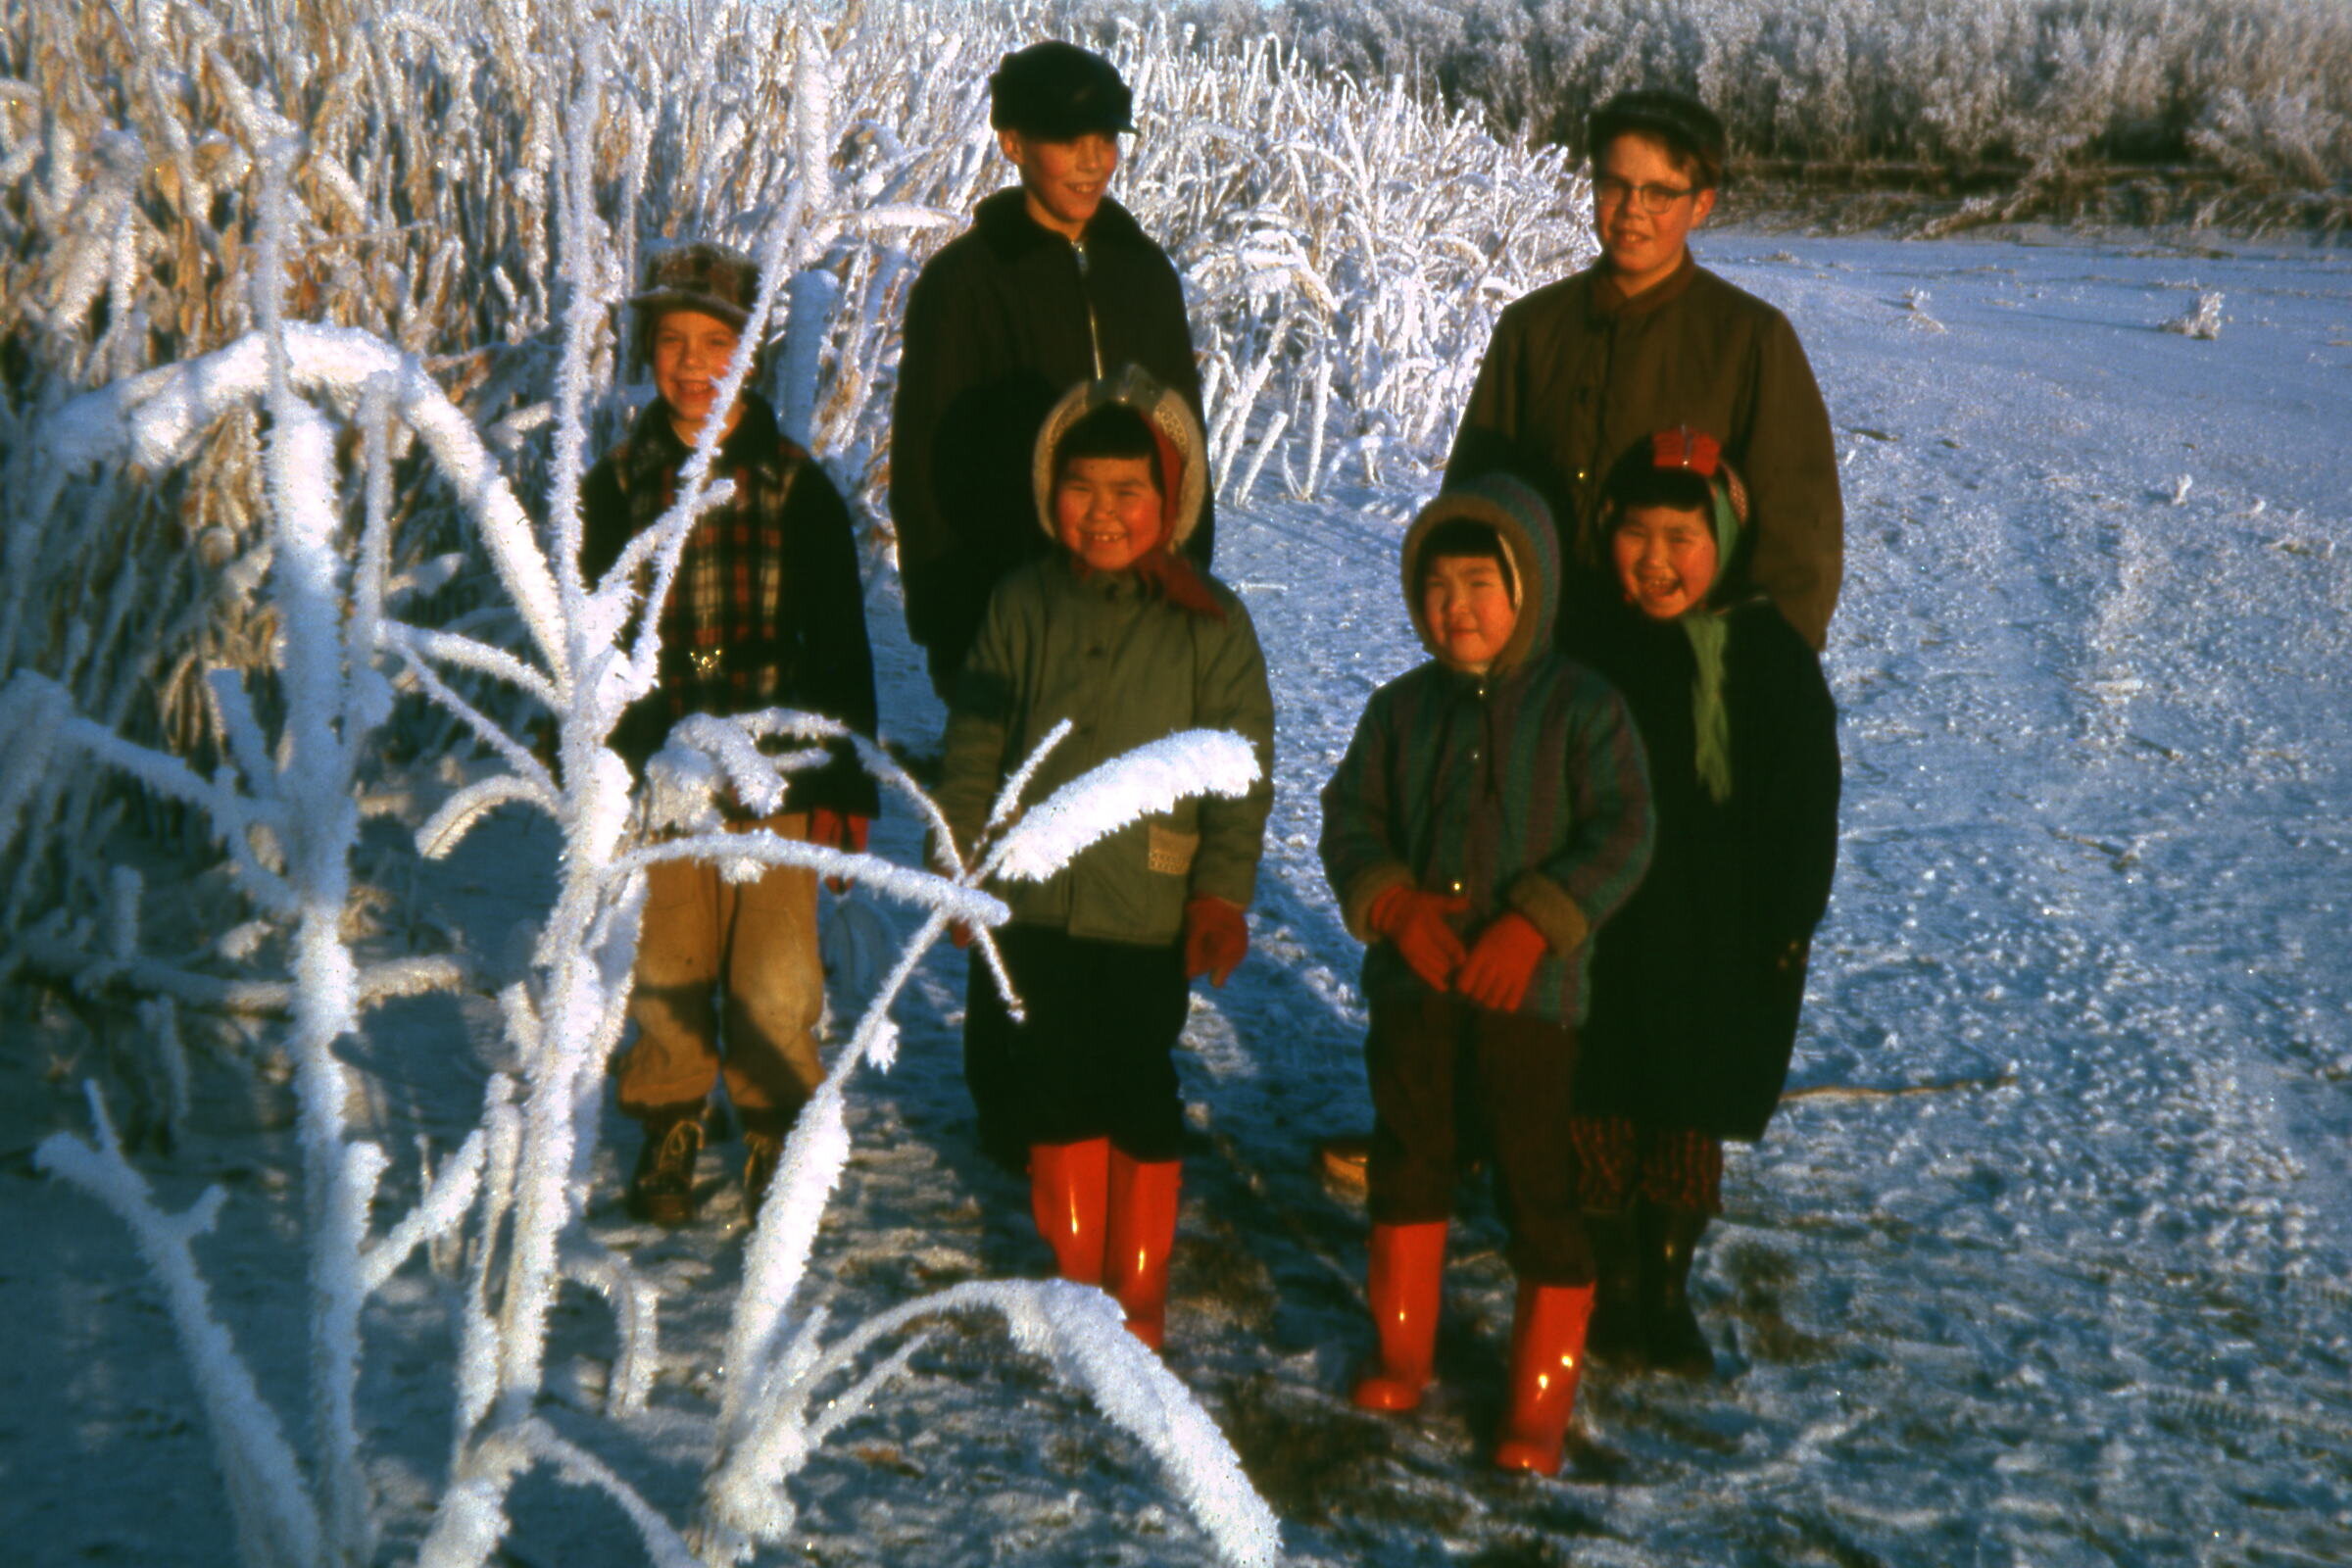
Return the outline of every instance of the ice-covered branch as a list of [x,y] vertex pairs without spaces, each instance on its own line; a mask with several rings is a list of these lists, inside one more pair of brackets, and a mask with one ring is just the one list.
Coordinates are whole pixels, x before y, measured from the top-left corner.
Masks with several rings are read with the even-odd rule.
[[321,1559],[318,1514],[276,1414],[262,1397],[230,1336],[213,1314],[206,1286],[194,1263],[190,1243],[213,1228],[226,1196],[212,1187],[192,1209],[174,1217],[158,1209],[146,1182],[125,1158],[95,1089],[89,1092],[96,1145],[60,1133],[48,1138],[34,1152],[35,1167],[80,1188],[101,1202],[129,1228],[142,1257],[164,1292],[169,1314],[204,1406],[247,1568],[314,1568]]
[[1084,1391],[1110,1419],[1136,1437],[1161,1465],[1224,1561],[1238,1568],[1271,1568],[1280,1555],[1280,1524],[1247,1478],[1231,1446],[1180,1381],[1125,1329],[1121,1308],[1100,1290],[1059,1280],[1041,1282],[971,1282],[873,1315],[817,1354],[746,1420],[741,1440],[730,1446],[706,1485],[702,1506],[706,1563],[742,1563],[757,1544],[776,1542],[790,1527],[794,1512],[782,1489],[822,1437],[858,1414],[890,1377],[906,1367],[908,1351],[903,1350],[810,1417],[809,1407],[827,1381],[846,1372],[878,1344],[925,1318],[969,1311],[992,1311],[1003,1316],[1017,1346],[1046,1359],[1062,1377]]
[[[371,378],[385,377],[395,413],[418,435],[475,521],[484,547],[549,667],[561,683],[567,671],[556,587],[525,514],[471,421],[450,400],[417,360],[365,330],[290,321],[283,324],[285,375],[291,390],[356,407]],[[199,437],[232,407],[262,401],[270,386],[270,346],[267,334],[257,332],[210,354],[133,376],[67,402],[44,420],[36,437],[59,466],[71,469],[128,462],[159,469],[185,461]]]
[[1162,738],[1102,764],[1066,784],[1031,809],[999,842],[987,864],[998,874],[1014,880],[1043,881],[1056,874],[1089,846],[1141,816],[1167,810],[1185,797],[1203,793],[1235,799],[1247,793],[1261,775],[1255,751],[1245,738],[1228,731],[1189,730]]

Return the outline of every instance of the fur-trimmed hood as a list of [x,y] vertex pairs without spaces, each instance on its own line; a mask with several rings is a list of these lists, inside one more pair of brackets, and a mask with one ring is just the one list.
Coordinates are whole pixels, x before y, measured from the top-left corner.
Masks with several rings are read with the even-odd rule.
[[1164,547],[1172,553],[1180,550],[1199,523],[1206,493],[1205,438],[1185,398],[1158,382],[1139,367],[1128,365],[1102,379],[1077,383],[1057,401],[1041,425],[1033,452],[1032,477],[1038,522],[1050,541],[1059,542],[1053,512],[1054,455],[1066,431],[1082,417],[1106,404],[1122,404],[1143,416],[1160,441],[1163,457],[1173,456],[1177,471]]
[[1422,619],[1418,562],[1427,535],[1441,523],[1458,519],[1492,526],[1502,545],[1516,590],[1518,618],[1510,639],[1493,662],[1491,672],[1498,676],[1525,663],[1532,655],[1551,647],[1559,601],[1559,543],[1549,509],[1534,489],[1506,473],[1493,472],[1442,493],[1419,512],[1403,539],[1399,570],[1407,613],[1425,649],[1435,658],[1440,653]]

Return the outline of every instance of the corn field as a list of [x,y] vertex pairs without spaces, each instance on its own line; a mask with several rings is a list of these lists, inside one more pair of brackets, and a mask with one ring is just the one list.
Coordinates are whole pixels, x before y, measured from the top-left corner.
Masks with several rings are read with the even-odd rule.
[[[689,237],[782,249],[789,281],[766,385],[783,417],[864,506],[874,564],[888,563],[887,430],[905,291],[922,263],[1009,173],[988,129],[986,78],[1001,54],[1054,29],[1054,16],[1012,5],[943,19],[907,3],[819,8],[630,0],[593,10],[543,1],[131,0],[114,8],[33,0],[0,25],[0,480],[10,500],[0,594],[0,679],[30,669],[61,682],[82,713],[198,760],[217,758],[224,735],[203,672],[268,667],[278,635],[265,597],[263,416],[239,403],[199,433],[186,463],[69,475],[46,456],[45,422],[72,397],[197,359],[252,332],[261,152],[273,114],[300,129],[291,182],[303,216],[285,241],[290,319],[363,330],[412,356],[473,423],[526,506],[543,507],[557,464],[594,455],[650,393],[627,346],[622,305],[647,247]],[[1127,22],[1107,43],[1137,91],[1140,129],[1116,189],[1186,275],[1223,490],[1312,493],[1339,476],[1438,460],[1499,305],[1590,255],[1582,183],[1561,152],[1496,142],[1471,115],[1434,112],[1402,89],[1312,74],[1270,40],[1210,44],[1165,24]],[[0,929],[19,970],[73,979],[109,897],[95,854],[126,810],[173,815],[53,776],[13,808]],[[411,454],[393,468],[393,568],[449,625],[493,640],[516,638],[447,483]],[[587,451],[564,456],[554,444],[565,304],[585,293],[606,324],[584,355]],[[576,137],[594,174],[582,222],[602,239],[592,264],[560,262],[558,161]],[[432,758],[459,739],[448,714],[415,704],[394,732],[409,753]],[[598,91],[583,100],[568,39],[595,30]],[[357,466],[345,463],[346,505],[359,504]]]

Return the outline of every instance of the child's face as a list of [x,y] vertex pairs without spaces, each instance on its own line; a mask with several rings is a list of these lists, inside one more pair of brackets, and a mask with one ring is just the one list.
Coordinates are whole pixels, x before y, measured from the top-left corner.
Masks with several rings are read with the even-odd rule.
[[1644,614],[1657,619],[1675,618],[1703,600],[1718,570],[1717,550],[1712,528],[1702,513],[1666,507],[1640,507],[1627,510],[1612,534],[1613,559],[1626,597]]
[[741,335],[727,321],[696,310],[672,310],[662,313],[651,333],[651,360],[656,388],[668,407],[673,420],[684,430],[699,430],[711,412],[716,392],[738,347]]
[[1449,665],[1483,674],[1508,643],[1518,618],[1503,568],[1499,562],[1485,556],[1437,556],[1429,562],[1423,574],[1421,604],[1424,624],[1434,648]]
[[1065,139],[1049,139],[1011,130],[999,131],[1001,150],[1018,168],[1032,218],[1074,240],[1080,236],[1100,206],[1121,154],[1115,134],[1096,130]]
[[[1594,226],[1605,264],[1628,294],[1637,294],[1673,273],[1681,264],[1690,231],[1703,222],[1714,205],[1715,191],[1695,189],[1690,172],[1679,167],[1667,146],[1655,137],[1629,132],[1618,135],[1600,149],[1593,162]],[[1650,191],[1663,205],[1653,212],[1642,191]]]
[[1159,543],[1163,500],[1148,458],[1091,457],[1071,459],[1056,481],[1053,497],[1057,535],[1063,546],[1096,570],[1122,571]]

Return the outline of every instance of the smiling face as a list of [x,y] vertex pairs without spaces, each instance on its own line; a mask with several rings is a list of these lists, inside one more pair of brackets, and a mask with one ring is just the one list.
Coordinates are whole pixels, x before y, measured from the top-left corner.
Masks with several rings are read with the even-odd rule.
[[1422,574],[1421,603],[1423,624],[1433,647],[1449,666],[1483,675],[1508,644],[1519,616],[1502,564],[1489,556],[1442,555],[1430,558]]
[[1091,131],[1066,139],[1048,139],[1013,130],[999,131],[1001,150],[1019,170],[1029,215],[1041,224],[1077,241],[1099,207],[1121,158],[1115,133]]
[[1660,620],[1675,618],[1701,602],[1713,582],[1719,565],[1714,530],[1700,512],[1658,506],[1628,508],[1611,535],[1615,567],[1628,600],[1644,614]]
[[[741,340],[735,327],[719,318],[692,310],[663,311],[652,329],[649,347],[655,384],[680,436],[691,444],[711,413],[716,393]],[[736,412],[730,408],[724,424],[731,429]]]
[[1055,482],[1053,499],[1056,532],[1062,546],[1097,571],[1121,571],[1152,550],[1160,538],[1163,499],[1148,458],[1081,457],[1070,460]]
[[[1679,165],[1663,141],[1638,133],[1622,133],[1603,145],[1593,160],[1594,224],[1604,263],[1627,297],[1637,295],[1671,275],[1683,262],[1689,233],[1703,222],[1714,206],[1715,191],[1693,188],[1691,173]],[[1649,212],[1643,191],[1681,191],[1658,212]]]

